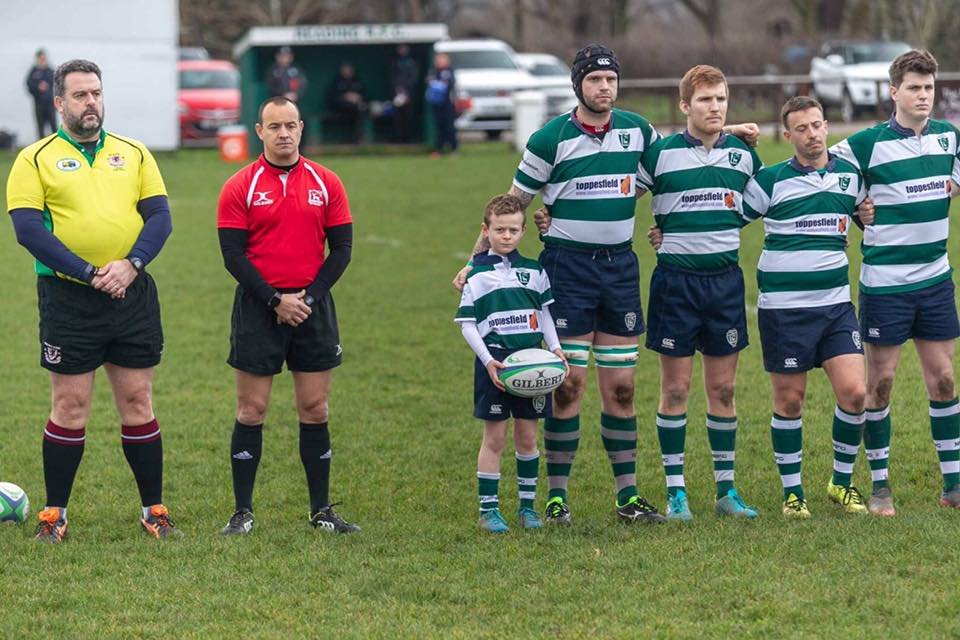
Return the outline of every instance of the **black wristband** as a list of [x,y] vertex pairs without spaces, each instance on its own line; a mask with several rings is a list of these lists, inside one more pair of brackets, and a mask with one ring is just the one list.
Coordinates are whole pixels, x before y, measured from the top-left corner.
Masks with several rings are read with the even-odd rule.
[[270,310],[275,309],[279,305],[282,300],[281,293],[276,290],[273,295],[269,300],[267,305]]

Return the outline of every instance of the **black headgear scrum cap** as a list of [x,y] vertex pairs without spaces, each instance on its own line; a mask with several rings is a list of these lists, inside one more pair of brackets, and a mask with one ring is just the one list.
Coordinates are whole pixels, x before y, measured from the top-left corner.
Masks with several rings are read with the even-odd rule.
[[620,65],[615,53],[609,48],[602,44],[592,43],[579,50],[574,59],[571,72],[571,79],[574,91],[579,100],[583,103],[582,88],[582,82],[584,77],[591,72],[599,70],[610,70],[616,72],[619,79]]

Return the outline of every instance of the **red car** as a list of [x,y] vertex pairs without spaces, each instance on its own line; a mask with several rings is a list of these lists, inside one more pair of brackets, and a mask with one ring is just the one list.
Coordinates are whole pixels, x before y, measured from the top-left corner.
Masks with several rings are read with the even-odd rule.
[[179,79],[178,105],[181,136],[181,140],[186,140],[216,137],[219,127],[240,123],[240,85],[239,72],[231,62],[224,60],[182,60],[177,63]]

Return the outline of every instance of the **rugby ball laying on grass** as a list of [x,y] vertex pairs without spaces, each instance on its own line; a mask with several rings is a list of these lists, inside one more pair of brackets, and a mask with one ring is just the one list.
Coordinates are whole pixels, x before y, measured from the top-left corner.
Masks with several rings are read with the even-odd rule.
[[18,486],[12,483],[4,482],[0,482],[0,523],[14,523],[18,524],[22,523],[27,519],[29,512],[29,501],[25,492]]
[[517,351],[503,360],[504,368],[499,370],[498,376],[510,394],[522,397],[532,397],[541,396],[554,390],[562,384],[566,374],[566,370],[563,360],[553,353],[543,349],[531,348]]

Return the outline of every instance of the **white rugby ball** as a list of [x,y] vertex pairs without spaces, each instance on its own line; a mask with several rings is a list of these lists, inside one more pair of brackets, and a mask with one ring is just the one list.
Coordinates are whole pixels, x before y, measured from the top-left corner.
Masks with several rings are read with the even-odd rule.
[[562,359],[552,352],[538,348],[531,348],[517,351],[503,360],[505,368],[498,370],[498,377],[504,385],[508,393],[521,397],[535,397],[544,395],[558,388],[566,377],[566,368]]

